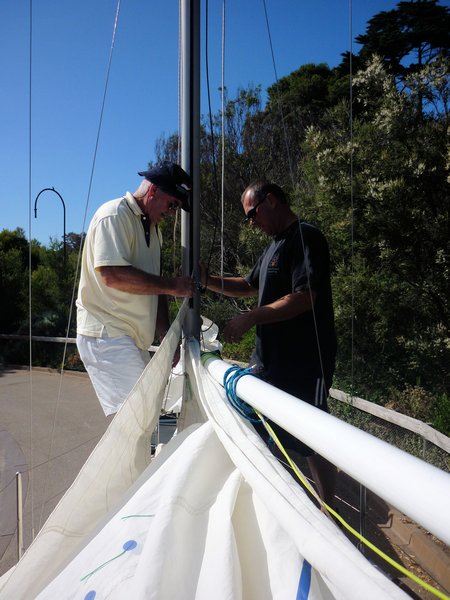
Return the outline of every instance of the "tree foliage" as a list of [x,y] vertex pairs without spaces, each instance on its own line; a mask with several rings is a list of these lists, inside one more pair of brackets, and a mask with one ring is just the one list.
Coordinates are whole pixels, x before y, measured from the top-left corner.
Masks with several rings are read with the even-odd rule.
[[424,65],[433,63],[438,57],[449,58],[450,40],[450,11],[448,7],[438,4],[437,0],[400,1],[394,10],[380,12],[369,20],[365,34],[356,37],[356,42],[363,45],[359,56],[364,60],[369,59],[374,55],[382,56],[392,75],[403,76],[410,71],[419,71]]
[[[30,316],[32,336],[66,336],[68,331],[70,337],[75,336],[75,314],[73,310],[69,327],[69,318],[73,288],[81,236],[75,233],[67,234],[66,263],[64,259],[63,242],[51,241],[47,248],[35,240],[31,241],[31,253],[23,229],[0,231],[0,333],[6,334],[28,335],[30,327]],[[25,342],[6,342],[0,354],[12,362],[29,362],[28,346]],[[34,364],[48,364],[59,366],[58,362],[61,348],[57,348],[50,344],[46,344],[44,349],[41,345],[33,354]]]

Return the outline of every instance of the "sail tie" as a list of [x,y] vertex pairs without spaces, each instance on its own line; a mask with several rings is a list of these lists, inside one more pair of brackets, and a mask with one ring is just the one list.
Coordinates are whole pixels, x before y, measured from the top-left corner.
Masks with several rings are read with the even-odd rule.
[[256,413],[255,409],[237,396],[236,389],[237,383],[243,376],[250,375],[254,375],[253,367],[244,368],[234,365],[225,372],[223,379],[223,384],[227,398],[230,403],[242,417],[251,422],[259,422],[262,420],[259,416],[255,417]]

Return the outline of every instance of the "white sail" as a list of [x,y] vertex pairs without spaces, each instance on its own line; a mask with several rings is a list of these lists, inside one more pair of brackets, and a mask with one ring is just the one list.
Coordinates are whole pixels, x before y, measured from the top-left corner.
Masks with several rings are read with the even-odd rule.
[[93,600],[106,598],[203,599],[304,598],[327,600],[333,598],[407,598],[405,594],[370,564],[317,508],[273,456],[252,429],[225,401],[223,390],[200,365],[198,344],[190,343],[186,362],[190,389],[201,405],[197,415],[207,415],[207,422],[189,426],[169,442],[152,463],[146,466],[151,430],[162,402],[163,384],[170,369],[170,355],[178,340],[180,314],[164,344],[157,353],[72,486],[18,565],[0,580],[0,598],[52,600],[56,598]]
[[31,600],[58,573],[62,565],[76,554],[86,538],[108,513],[121,502],[123,497],[150,462],[150,437],[159,416],[166,385],[170,373],[172,357],[181,335],[181,325],[186,309],[184,304],[177,317],[157,352],[130,393],[129,397],[117,414],[106,432],[90,456],[74,481],[18,564],[0,578],[0,599]]

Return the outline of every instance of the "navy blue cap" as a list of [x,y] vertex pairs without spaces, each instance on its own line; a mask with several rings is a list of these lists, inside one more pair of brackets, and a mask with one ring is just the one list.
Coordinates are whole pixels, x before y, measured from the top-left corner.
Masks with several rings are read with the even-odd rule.
[[189,213],[190,208],[189,199],[192,184],[190,177],[178,164],[167,161],[163,161],[146,171],[139,172],[138,174],[155,185],[166,193],[180,200],[182,208]]

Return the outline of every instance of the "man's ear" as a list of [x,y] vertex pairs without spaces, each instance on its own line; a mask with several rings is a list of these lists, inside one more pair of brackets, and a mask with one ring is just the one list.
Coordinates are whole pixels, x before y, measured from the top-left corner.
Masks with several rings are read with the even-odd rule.
[[277,199],[273,194],[269,192],[266,196],[266,200],[265,201],[269,204],[271,209],[275,208],[277,204],[278,200]]

